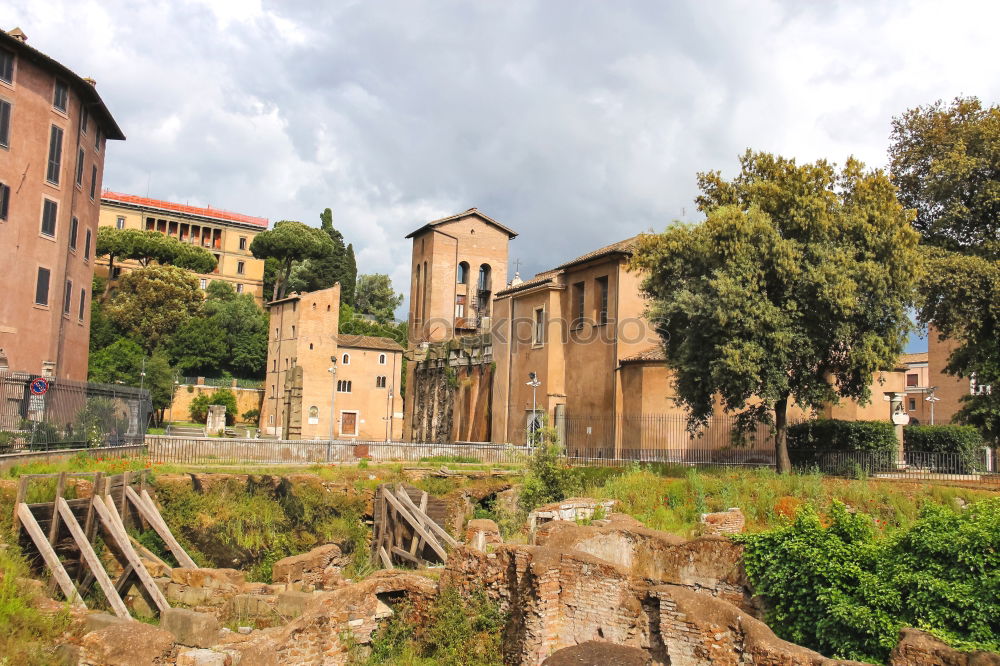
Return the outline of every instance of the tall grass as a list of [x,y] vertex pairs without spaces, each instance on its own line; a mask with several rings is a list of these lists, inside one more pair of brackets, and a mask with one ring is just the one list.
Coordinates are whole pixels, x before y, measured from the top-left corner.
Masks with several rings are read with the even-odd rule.
[[584,493],[597,499],[617,499],[615,511],[630,514],[651,528],[693,537],[700,532],[700,514],[738,507],[746,515],[749,530],[761,530],[790,521],[799,505],[812,504],[822,513],[828,511],[833,501],[838,500],[859,511],[871,514],[890,528],[909,526],[918,518],[920,507],[928,501],[958,510],[957,498],[967,502],[991,496],[992,493],[957,487],[861,480],[855,481],[825,478],[817,473],[779,475],[770,469],[734,470],[704,470],[633,466],[617,473],[582,476],[589,481]]
[[55,614],[42,612],[35,605],[41,595],[37,588],[26,581],[30,575],[27,564],[15,546],[9,545],[0,550],[0,666],[16,665],[39,666],[58,663],[56,651],[60,636],[67,630],[70,620],[69,611],[65,609]]

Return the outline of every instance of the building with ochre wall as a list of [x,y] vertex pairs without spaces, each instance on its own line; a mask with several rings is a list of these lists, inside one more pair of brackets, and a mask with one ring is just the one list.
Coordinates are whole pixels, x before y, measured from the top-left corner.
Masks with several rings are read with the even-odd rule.
[[5,356],[12,370],[78,380],[87,379],[91,284],[94,270],[94,245],[99,213],[99,197],[108,141],[126,138],[98,94],[94,80],[81,78],[64,65],[29,46],[21,30],[0,31],[0,264],[8,270],[0,305],[0,357]]
[[268,304],[270,322],[267,371],[260,423],[263,434],[289,439],[325,439],[330,436],[332,420],[334,438],[364,441],[383,441],[402,437],[402,396],[399,390],[404,349],[392,339],[368,336],[338,335],[340,284],[327,289],[301,294],[295,293]]
[[[264,261],[254,258],[249,248],[257,234],[267,229],[269,222],[267,218],[257,217],[212,208],[198,207],[108,191],[101,194],[100,225],[114,228],[155,231],[177,239],[181,242],[199,246],[212,253],[217,258],[217,266],[211,274],[195,274],[203,290],[213,279],[230,283],[236,293],[251,293],[260,305],[264,303],[263,284]],[[131,260],[115,260],[115,276],[139,268],[138,262]],[[103,257],[98,263],[107,275],[108,259]]]

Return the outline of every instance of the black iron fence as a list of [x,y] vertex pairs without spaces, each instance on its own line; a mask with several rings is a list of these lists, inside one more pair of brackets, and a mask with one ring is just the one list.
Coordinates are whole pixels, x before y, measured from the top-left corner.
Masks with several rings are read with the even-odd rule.
[[851,477],[856,478],[866,476],[881,478],[969,481],[991,480],[1000,482],[1000,454],[997,449],[984,448],[973,452],[926,452],[906,451],[901,455],[896,451],[832,451],[802,450],[789,452],[794,467],[800,471],[814,470],[826,475]]
[[0,453],[121,446],[142,444],[151,411],[149,391],[122,385],[111,385],[52,378],[42,381],[36,376],[23,373],[0,372]]

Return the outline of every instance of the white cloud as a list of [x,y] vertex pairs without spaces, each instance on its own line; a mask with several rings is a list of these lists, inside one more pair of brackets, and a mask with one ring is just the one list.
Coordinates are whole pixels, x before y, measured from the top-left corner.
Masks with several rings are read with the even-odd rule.
[[7,23],[23,27],[34,46],[99,82],[99,89],[129,138],[110,149],[104,182],[113,189],[168,198],[315,224],[323,207],[333,207],[336,224],[356,247],[361,272],[389,272],[399,290],[407,291],[410,249],[403,236],[428,219],[476,206],[521,232],[510,251],[528,273],[683,215],[694,220],[695,172],[714,168],[731,174],[743,149],[752,147],[807,159],[857,156],[876,167],[884,164],[891,117],[912,106],[971,93],[993,104],[1000,98],[992,47],[1000,6],[984,2],[797,3],[765,2],[670,3],[518,0],[506,3],[428,2],[356,2],[209,0],[155,4],[116,0],[17,0],[2,12]]

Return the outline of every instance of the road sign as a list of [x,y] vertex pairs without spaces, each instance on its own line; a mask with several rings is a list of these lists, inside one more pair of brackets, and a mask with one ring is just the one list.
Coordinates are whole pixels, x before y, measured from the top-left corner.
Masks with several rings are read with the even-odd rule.
[[49,389],[49,383],[44,377],[39,377],[32,380],[30,384],[30,390],[33,395],[44,395]]

